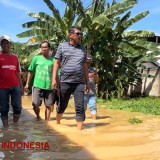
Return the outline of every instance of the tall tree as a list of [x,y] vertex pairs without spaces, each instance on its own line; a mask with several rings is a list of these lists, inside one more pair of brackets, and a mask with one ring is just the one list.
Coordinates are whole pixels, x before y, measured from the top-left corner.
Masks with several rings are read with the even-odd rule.
[[[98,69],[98,73],[100,77],[99,94],[104,98],[108,98],[114,95],[120,97],[126,94],[129,84],[133,83],[141,79],[142,75],[136,69],[141,66],[143,61],[153,60],[155,55],[159,54],[156,44],[146,41],[147,38],[154,36],[154,32],[140,30],[136,31],[127,31],[129,27],[136,23],[148,15],[149,11],[145,11],[131,18],[131,10],[134,6],[138,4],[138,0],[123,0],[120,2],[113,0],[111,4],[106,2],[105,0],[93,0],[90,6],[87,8],[84,7],[82,1],[78,0],[62,0],[66,5],[64,15],[60,15],[59,10],[55,8],[54,4],[49,0],[43,0],[51,11],[52,11],[52,15],[49,15],[43,12],[37,13],[30,13],[28,15],[38,20],[23,24],[23,27],[32,29],[16,35],[19,37],[31,37],[35,37],[37,43],[43,40],[48,40],[52,42],[52,44],[56,45],[63,41],[67,40],[68,36],[68,29],[73,25],[81,25],[84,30],[83,44],[87,46],[87,50],[91,50],[91,53],[95,60],[95,64]],[[151,54],[146,54],[149,50]]]

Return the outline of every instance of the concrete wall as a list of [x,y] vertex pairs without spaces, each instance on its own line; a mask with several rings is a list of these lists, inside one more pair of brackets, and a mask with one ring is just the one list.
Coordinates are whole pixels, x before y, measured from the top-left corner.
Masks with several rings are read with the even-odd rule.
[[153,77],[144,77],[143,76],[142,83],[137,84],[139,85],[134,85],[130,86],[128,94],[132,96],[138,95],[153,96],[160,96],[160,67],[155,65],[151,63],[145,63],[146,69],[141,70],[143,74],[148,74],[152,76]]

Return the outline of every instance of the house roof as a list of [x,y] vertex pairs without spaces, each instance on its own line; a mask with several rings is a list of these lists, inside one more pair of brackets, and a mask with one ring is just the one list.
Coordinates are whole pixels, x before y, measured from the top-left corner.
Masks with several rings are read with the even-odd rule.
[[151,37],[147,38],[147,41],[158,43],[160,43],[160,36],[153,36],[155,37]]

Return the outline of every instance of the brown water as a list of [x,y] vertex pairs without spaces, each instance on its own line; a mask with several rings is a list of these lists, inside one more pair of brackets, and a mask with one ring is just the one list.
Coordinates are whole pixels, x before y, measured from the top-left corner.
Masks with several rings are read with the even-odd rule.
[[[27,96],[23,96],[23,110],[21,118],[17,125],[12,125],[12,111],[10,111],[10,120],[8,129],[3,129],[0,121],[0,156],[4,157],[3,160],[50,160],[54,159],[59,160],[160,160],[160,116],[145,115],[138,113],[131,113],[122,111],[118,111],[103,109],[98,109],[98,118],[96,122],[93,122],[89,114],[89,110],[87,113],[86,120],[84,124],[84,128],[82,131],[78,131],[76,127],[76,123],[74,119],[75,113],[73,106],[73,102],[71,101],[70,105],[67,109],[64,115],[60,125],[56,125],[55,120],[55,111],[51,114],[51,119],[47,124],[44,120],[44,106],[41,107],[41,114],[42,120],[37,122],[31,106],[31,97]],[[32,142],[46,142],[50,145],[48,151],[42,148],[38,149],[2,149],[2,142],[11,142],[21,142],[25,141]],[[131,124],[127,121],[134,116],[143,120],[143,123],[137,124]]]

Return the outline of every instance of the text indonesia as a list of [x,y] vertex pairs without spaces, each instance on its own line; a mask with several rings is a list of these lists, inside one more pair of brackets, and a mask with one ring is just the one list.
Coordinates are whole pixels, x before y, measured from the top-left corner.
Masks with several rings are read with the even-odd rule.
[[1,148],[4,149],[43,149],[47,150],[50,149],[49,143],[47,142],[2,142],[1,144]]

